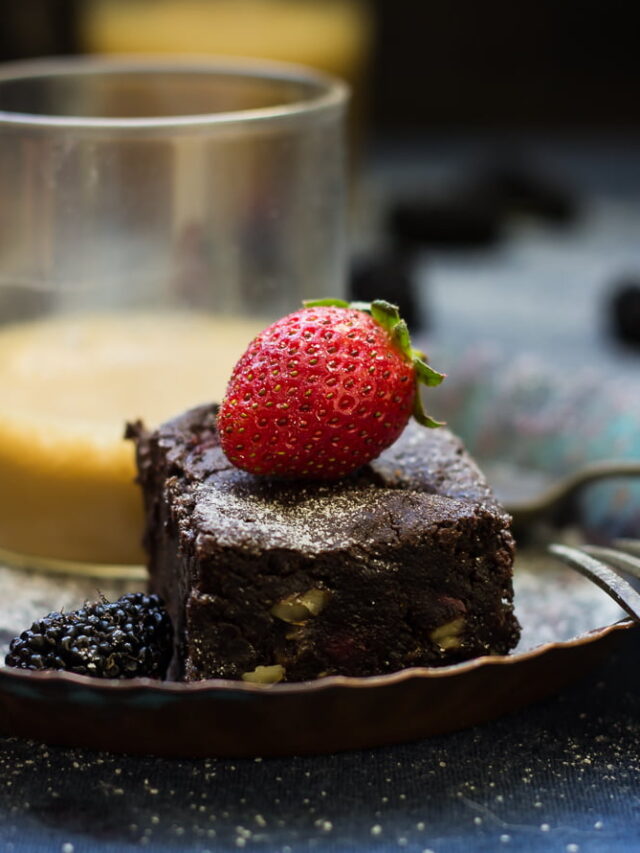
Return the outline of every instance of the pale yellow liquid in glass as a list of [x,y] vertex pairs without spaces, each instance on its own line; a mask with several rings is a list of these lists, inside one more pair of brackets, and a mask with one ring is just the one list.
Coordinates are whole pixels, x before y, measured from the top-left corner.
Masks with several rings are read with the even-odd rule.
[[143,522],[141,497],[135,478],[134,447],[123,436],[126,422],[141,419],[150,428],[194,405],[222,399],[231,370],[251,339],[266,323],[237,318],[211,318],[199,315],[129,314],[70,317],[6,326],[0,332],[0,547],[17,553],[92,563],[137,563],[145,560],[140,545]]

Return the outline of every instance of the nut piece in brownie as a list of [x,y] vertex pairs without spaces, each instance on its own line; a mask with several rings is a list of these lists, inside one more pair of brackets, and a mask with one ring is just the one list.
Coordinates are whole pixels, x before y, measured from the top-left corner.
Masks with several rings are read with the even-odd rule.
[[512,606],[513,542],[507,517],[459,440],[445,429],[427,430],[413,422],[382,456],[350,477],[329,483],[281,481],[257,477],[231,466],[220,449],[216,427],[217,406],[205,406],[191,410],[148,434],[139,423],[128,432],[136,441],[139,472],[146,508],[146,542],[152,590],[166,601],[174,627],[175,645],[171,677],[190,681],[216,677],[262,681],[313,679],[328,674],[364,676],[415,666],[441,666],[485,654],[507,653],[517,642],[520,630]]

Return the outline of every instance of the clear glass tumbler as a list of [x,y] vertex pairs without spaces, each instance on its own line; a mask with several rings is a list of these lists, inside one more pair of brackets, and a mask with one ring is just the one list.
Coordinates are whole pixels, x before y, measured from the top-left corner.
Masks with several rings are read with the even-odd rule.
[[122,438],[126,421],[141,419],[152,426],[189,406],[221,398],[230,370],[250,339],[269,319],[295,309],[306,296],[341,295],[344,287],[344,115],[348,92],[342,82],[304,68],[252,61],[118,59],[56,60],[0,66],[0,498],[0,558],[29,565],[132,564],[140,561],[141,506],[135,485],[132,446]]

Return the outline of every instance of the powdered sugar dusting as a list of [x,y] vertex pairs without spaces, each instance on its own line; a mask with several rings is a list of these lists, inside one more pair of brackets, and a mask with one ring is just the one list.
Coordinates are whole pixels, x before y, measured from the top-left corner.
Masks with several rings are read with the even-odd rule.
[[458,515],[473,515],[474,509],[470,505],[437,496],[355,483],[336,486],[310,485],[305,488],[296,487],[294,495],[284,487],[280,492],[274,487],[255,488],[255,482],[245,483],[248,476],[236,471],[218,472],[215,482],[193,486],[192,494],[195,499],[191,522],[202,536],[213,536],[220,546],[241,547],[253,553],[274,548],[293,548],[310,554],[356,547],[365,548],[377,542],[393,542],[397,536],[396,529],[399,517],[403,519],[403,531],[419,535],[431,525],[449,520]]
[[221,481],[215,489],[199,486],[194,514],[196,528],[207,533],[215,531],[217,541],[223,546],[241,545],[253,551],[266,548],[295,548],[313,553],[327,550],[327,543],[332,543],[336,548],[353,546],[356,542],[358,522],[362,520],[363,501],[370,501],[372,508],[380,503],[384,493],[372,486],[359,491],[357,501],[353,490],[340,493],[334,491],[315,489],[299,492],[297,502],[279,501],[259,493],[241,491],[233,488],[232,483]]
[[400,486],[406,486],[455,498],[500,508],[484,475],[466,451],[460,439],[447,429],[427,430],[412,419],[399,440],[371,464],[372,469],[386,484]]

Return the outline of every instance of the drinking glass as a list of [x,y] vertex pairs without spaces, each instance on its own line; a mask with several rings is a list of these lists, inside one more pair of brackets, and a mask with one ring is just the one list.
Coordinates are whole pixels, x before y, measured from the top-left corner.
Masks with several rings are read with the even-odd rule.
[[295,309],[306,296],[341,296],[344,288],[344,117],[348,91],[340,81],[305,68],[251,60],[162,60],[118,57],[60,59],[0,66],[0,519],[0,556],[15,564],[73,568],[141,562],[142,503],[136,487],[132,445],[122,439],[126,422],[142,419],[150,428],[189,406],[220,399],[232,367],[253,335],[271,319]]

